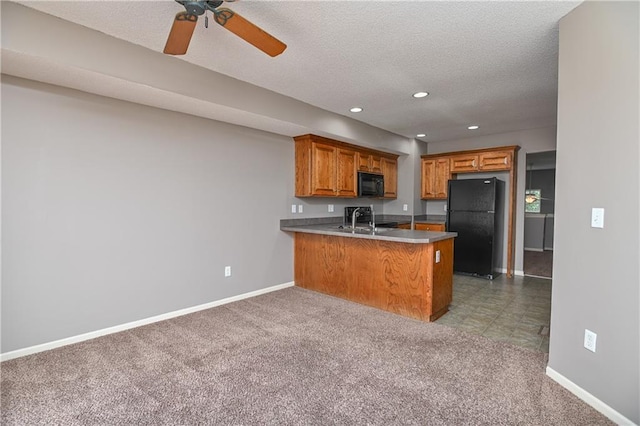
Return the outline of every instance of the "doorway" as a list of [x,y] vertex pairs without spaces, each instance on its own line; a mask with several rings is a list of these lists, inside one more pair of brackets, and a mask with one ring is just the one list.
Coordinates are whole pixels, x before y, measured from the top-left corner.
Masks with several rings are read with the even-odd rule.
[[554,228],[556,151],[551,151],[527,154],[526,161],[525,208],[524,251],[524,263],[523,267],[525,275],[551,279],[553,275],[553,242]]

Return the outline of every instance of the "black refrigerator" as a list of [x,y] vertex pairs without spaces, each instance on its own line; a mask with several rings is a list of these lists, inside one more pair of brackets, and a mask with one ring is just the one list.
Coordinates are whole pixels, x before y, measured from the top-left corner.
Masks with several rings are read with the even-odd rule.
[[450,180],[448,185],[447,222],[447,230],[451,232],[457,232],[458,236],[454,241],[454,272],[492,279],[499,274],[502,269],[502,257],[504,214],[504,182],[494,177],[485,179]]

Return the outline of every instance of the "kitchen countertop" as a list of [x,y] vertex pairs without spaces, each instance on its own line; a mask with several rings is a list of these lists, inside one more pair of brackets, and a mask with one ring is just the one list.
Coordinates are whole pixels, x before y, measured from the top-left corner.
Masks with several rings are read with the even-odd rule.
[[291,224],[290,221],[281,221],[280,229],[283,231],[317,234],[351,238],[355,238],[379,240],[418,244],[428,244],[456,237],[458,233],[446,232],[417,231],[395,228],[379,228],[375,231],[367,230],[363,229],[354,231],[350,229],[340,229],[342,222],[308,224],[299,225],[295,224]]

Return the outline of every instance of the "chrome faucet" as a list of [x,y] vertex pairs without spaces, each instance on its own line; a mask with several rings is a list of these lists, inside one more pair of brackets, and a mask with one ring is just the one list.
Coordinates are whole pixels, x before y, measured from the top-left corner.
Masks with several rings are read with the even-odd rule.
[[354,209],[352,213],[352,230],[354,230],[355,232],[356,226],[356,218],[360,216],[358,212],[358,210],[361,208],[357,207],[359,208]]
[[372,207],[371,212],[371,222],[370,220],[369,225],[371,229],[371,230],[375,231],[376,227],[375,216],[375,212]]

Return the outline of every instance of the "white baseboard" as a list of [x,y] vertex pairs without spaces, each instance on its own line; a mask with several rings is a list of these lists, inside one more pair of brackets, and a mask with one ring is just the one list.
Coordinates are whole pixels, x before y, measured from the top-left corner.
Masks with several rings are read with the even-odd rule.
[[543,252],[544,250],[545,249],[537,248],[532,248],[524,247],[525,252],[526,251]]
[[546,247],[545,245],[544,250],[545,251],[553,251],[553,246],[549,247]]
[[514,273],[517,276],[523,276],[525,275],[523,270],[515,270]]
[[231,297],[163,314],[119,325],[74,336],[9,352],[0,354],[0,362],[49,350],[76,343],[142,326],[192,313],[252,297],[294,286],[294,281],[285,283]]
[[565,377],[548,366],[546,368],[546,374],[552,379],[586,403],[614,422],[619,425],[631,426],[636,424],[614,409],[591,394]]

